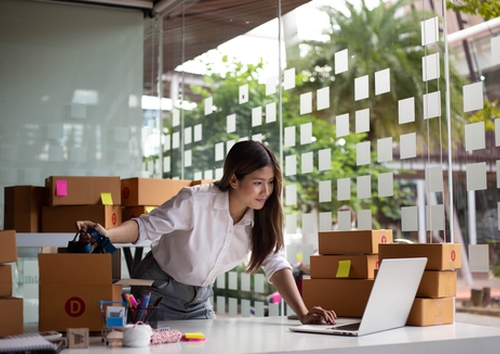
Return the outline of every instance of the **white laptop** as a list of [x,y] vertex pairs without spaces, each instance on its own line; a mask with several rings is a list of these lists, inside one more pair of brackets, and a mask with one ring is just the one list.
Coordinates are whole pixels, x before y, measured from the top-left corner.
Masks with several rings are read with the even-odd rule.
[[427,257],[405,258],[384,259],[381,263],[362,318],[352,319],[338,318],[335,325],[301,325],[290,327],[290,331],[313,333],[339,335],[360,336],[405,326],[409,314],[427,262]]

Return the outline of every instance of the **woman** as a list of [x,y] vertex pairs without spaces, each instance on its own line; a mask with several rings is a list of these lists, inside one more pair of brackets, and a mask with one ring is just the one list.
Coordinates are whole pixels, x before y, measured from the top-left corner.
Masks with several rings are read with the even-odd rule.
[[217,277],[245,261],[250,252],[250,258],[246,271],[255,272],[262,267],[267,277],[298,317],[302,323],[335,323],[335,312],[317,307],[308,310],[302,300],[292,275],[291,268],[284,255],[283,216],[281,201],[282,173],[274,155],[264,144],[253,141],[244,141],[235,144],[225,158],[223,178],[213,184],[206,184],[182,189],[177,195],[149,213],[123,223],[117,227],[106,230],[100,225],[90,221],[76,221],[77,229],[86,231],[94,228],[115,243],[133,243],[152,239],[151,250],[138,266],[132,277],[155,280],[152,287],[133,288],[134,295],[141,296],[151,292],[151,302],[161,296],[160,309],[166,320],[216,318],[209,299],[213,295],[212,286]]

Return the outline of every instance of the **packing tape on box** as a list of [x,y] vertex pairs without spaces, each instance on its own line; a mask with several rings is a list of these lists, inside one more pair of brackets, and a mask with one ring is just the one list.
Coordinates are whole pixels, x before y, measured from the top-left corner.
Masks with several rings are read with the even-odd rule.
[[128,347],[142,347],[149,346],[151,341],[151,337],[153,333],[152,329],[149,325],[145,324],[129,324],[124,327],[123,334],[123,340],[122,345]]

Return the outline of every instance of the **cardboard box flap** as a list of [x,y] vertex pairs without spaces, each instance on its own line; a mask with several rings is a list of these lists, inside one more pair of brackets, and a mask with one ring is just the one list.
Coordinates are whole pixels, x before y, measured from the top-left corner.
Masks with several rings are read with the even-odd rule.
[[111,254],[81,254],[59,253],[54,254],[40,253],[38,255],[40,284],[74,284],[111,285],[112,281],[112,261]]
[[154,280],[136,279],[121,279],[114,283],[115,284],[119,285],[132,286],[152,286]]

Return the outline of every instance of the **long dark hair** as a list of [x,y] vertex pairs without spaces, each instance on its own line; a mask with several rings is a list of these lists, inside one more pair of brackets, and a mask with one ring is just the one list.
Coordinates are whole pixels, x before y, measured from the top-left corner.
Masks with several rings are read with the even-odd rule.
[[229,191],[231,178],[234,174],[238,180],[242,180],[246,175],[264,167],[269,166],[273,168],[274,172],[274,186],[272,194],[269,196],[263,208],[259,210],[254,210],[254,226],[252,230],[251,241],[251,254],[250,261],[246,269],[247,272],[254,272],[258,271],[267,256],[273,252],[277,252],[284,248],[283,225],[283,212],[281,200],[281,194],[283,179],[281,169],[272,151],[262,143],[250,140],[239,142],[233,145],[224,162],[223,175],[221,179],[215,183],[221,191]]

